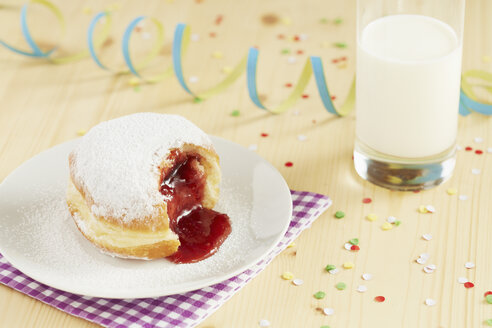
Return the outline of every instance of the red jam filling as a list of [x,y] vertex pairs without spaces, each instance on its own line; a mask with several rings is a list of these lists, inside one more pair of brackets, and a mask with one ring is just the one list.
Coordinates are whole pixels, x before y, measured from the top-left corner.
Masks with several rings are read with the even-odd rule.
[[174,168],[162,178],[160,192],[166,197],[171,230],[177,234],[181,243],[177,252],[167,258],[173,262],[178,263],[191,263],[200,261],[216,253],[231,231],[230,221],[227,215],[202,207],[203,196],[206,179],[206,175],[200,163],[200,156],[196,154],[184,154],[177,150],[173,150],[168,158],[175,163]]

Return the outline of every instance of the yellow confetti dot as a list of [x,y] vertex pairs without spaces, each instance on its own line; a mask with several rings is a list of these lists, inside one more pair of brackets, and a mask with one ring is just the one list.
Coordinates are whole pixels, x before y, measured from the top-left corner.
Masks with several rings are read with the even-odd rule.
[[339,69],[345,69],[349,66],[345,63],[343,63],[337,66]]
[[212,57],[218,59],[224,58],[223,57],[223,53],[220,51],[215,51],[212,53]]
[[287,25],[291,25],[292,23],[292,21],[290,17],[286,16],[285,16],[281,18],[280,21],[282,24]]
[[136,77],[132,77],[128,82],[129,85],[132,86],[138,86],[140,83],[140,79]]
[[222,72],[226,74],[228,74],[232,72],[233,68],[229,66],[225,66],[222,68]]
[[392,224],[388,222],[384,222],[381,227],[383,230],[388,231],[386,230],[390,230],[394,227],[393,226]]
[[428,213],[428,211],[426,207],[427,206],[421,205],[420,205],[418,209],[418,212],[424,214],[424,213]]
[[295,242],[293,242],[287,246],[287,248],[291,248],[295,246],[296,246]]
[[346,269],[352,269],[354,267],[354,263],[350,262],[346,262],[343,264],[343,268]]
[[378,216],[376,214],[372,213],[370,214],[368,214],[366,218],[368,220],[372,222],[376,221],[378,218]]
[[86,134],[88,132],[84,129],[81,129],[77,131],[77,135],[82,136]]
[[449,188],[448,187],[447,192],[449,195],[453,195],[457,194],[457,189],[455,188]]
[[482,57],[482,61],[485,63],[488,63],[492,61],[492,57],[487,55],[485,55]]
[[91,15],[93,12],[93,10],[89,7],[84,7],[82,11],[83,11],[83,13],[87,15]]
[[290,280],[294,278],[294,277],[293,273],[289,272],[285,271],[287,272],[283,272],[281,276],[282,279],[286,280]]

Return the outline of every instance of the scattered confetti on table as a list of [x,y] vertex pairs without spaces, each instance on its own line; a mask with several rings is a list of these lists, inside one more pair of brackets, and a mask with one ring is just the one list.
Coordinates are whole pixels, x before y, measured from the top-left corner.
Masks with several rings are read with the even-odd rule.
[[293,273],[287,271],[282,273],[281,278],[285,280],[292,280],[294,277]]
[[320,291],[316,292],[314,295],[313,294],[314,298],[319,299],[323,299],[326,295],[326,293],[322,291]]
[[365,204],[368,204],[372,202],[372,199],[367,197],[368,198],[363,198],[362,202]]
[[335,312],[333,308],[325,308],[324,307],[323,312],[326,316],[330,316],[334,314],[334,312]]
[[307,140],[307,136],[300,134],[302,135],[299,135],[298,134],[297,139],[302,142]]
[[475,267],[475,264],[472,262],[466,262],[465,264],[465,268],[470,269],[471,269]]
[[375,302],[381,303],[385,301],[385,297],[383,296],[376,296],[374,299]]
[[471,171],[471,173],[475,175],[479,175],[481,172],[481,170],[477,168],[472,168]]
[[292,167],[293,165],[293,163],[289,161],[284,164],[286,167]]
[[334,218],[340,219],[345,217],[345,213],[342,211],[336,211],[334,215],[336,217]]
[[259,321],[259,326],[262,327],[270,327],[271,323],[267,319],[263,319]]
[[437,302],[434,299],[428,298],[425,300],[425,304],[428,306],[432,306],[436,305]]
[[447,192],[449,195],[453,195],[457,194],[457,189],[455,188],[449,188],[448,187]]
[[347,286],[346,285],[344,282],[340,282],[335,285],[335,286],[337,290],[345,290]]
[[77,135],[82,136],[84,136],[87,132],[88,131],[84,129],[80,129],[77,131]]
[[305,283],[304,282],[302,279],[297,279],[299,278],[295,279],[291,282],[296,286],[300,286]]
[[433,273],[436,269],[437,268],[435,264],[432,264],[425,266],[423,269],[424,272],[429,274]]
[[464,195],[460,195],[458,196],[459,200],[464,201],[468,199],[468,196],[463,194]]
[[457,279],[458,283],[463,284],[468,282],[468,279],[465,277],[460,277]]
[[475,287],[473,286],[475,285],[471,282],[466,282],[465,284],[464,282],[464,287],[467,288],[467,289]]
[[361,276],[362,279],[367,281],[372,280],[373,277],[372,274],[368,273],[363,273]]
[[428,241],[432,240],[433,236],[430,234],[424,234],[421,236],[423,237],[421,238],[425,240]]
[[240,111],[238,110],[233,110],[230,115],[234,117],[236,117],[240,116]]
[[327,266],[326,264],[325,270],[328,271],[328,272],[333,270],[336,269],[336,266],[332,264],[328,264]]
[[381,226],[381,229],[387,231],[393,229],[393,225],[392,224],[388,222],[384,222]]
[[354,267],[354,263],[350,262],[347,262],[343,263],[343,268],[346,269],[352,269]]
[[363,285],[359,285],[356,290],[361,293],[363,293],[367,291],[368,290],[367,286]]
[[372,213],[371,213],[367,215],[366,218],[369,221],[373,222],[377,220],[378,218],[378,216],[376,214]]
[[257,151],[258,147],[256,144],[250,144],[248,147],[249,150],[253,151]]

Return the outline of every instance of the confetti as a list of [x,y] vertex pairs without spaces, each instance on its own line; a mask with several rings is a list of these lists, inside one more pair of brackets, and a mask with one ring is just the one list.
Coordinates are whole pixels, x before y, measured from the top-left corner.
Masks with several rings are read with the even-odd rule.
[[346,262],[343,264],[343,268],[346,269],[352,269],[354,267],[354,263],[350,262]]
[[308,35],[304,33],[300,33],[298,37],[300,41],[304,41],[308,39]]
[[468,281],[469,280],[465,277],[460,277],[457,279],[458,283],[463,284],[467,283]]
[[88,131],[84,129],[80,129],[77,131],[77,135],[82,136],[84,136],[87,132]]
[[287,83],[286,82],[285,87],[289,88],[293,86],[292,83]]
[[430,274],[434,272],[436,268],[436,265],[432,264],[431,265],[425,266],[423,269],[424,272]]
[[427,260],[430,258],[430,254],[427,253],[423,253],[419,255],[419,257],[424,259]]
[[286,37],[282,34],[278,34],[277,37],[279,39],[283,39]]
[[258,147],[256,144],[252,144],[248,146],[248,149],[252,151],[257,151]]
[[293,163],[289,161],[290,162],[286,162],[284,165],[287,167],[292,167],[293,165]]
[[418,209],[418,212],[424,214],[424,213],[428,213],[428,212],[425,206],[424,205],[420,205]]
[[291,282],[296,286],[300,286],[305,282],[301,279],[295,279]]
[[356,245],[352,245],[350,250],[353,251],[359,251],[360,249],[360,247]]
[[482,143],[483,142],[483,138],[481,137],[475,137],[474,140],[475,143]]
[[343,21],[343,19],[338,17],[339,18],[334,19],[334,24],[338,25],[342,23]]
[[277,15],[269,13],[270,14],[266,14],[261,17],[261,20],[263,24],[271,26],[276,24],[277,23],[279,19]]
[[345,217],[345,213],[342,211],[336,211],[334,215],[336,217],[334,218],[340,219]]
[[358,245],[359,243],[359,239],[357,238],[352,238],[354,239],[351,239],[350,238],[349,243],[353,245]]
[[465,151],[471,151],[474,149],[472,147],[468,146],[466,148],[465,146]]
[[259,321],[259,326],[262,327],[269,327],[271,325],[270,321],[267,320],[267,319],[263,319]]
[[337,274],[339,271],[339,270],[340,269],[336,268],[329,271],[329,273],[333,275]]
[[346,284],[344,282],[340,282],[335,285],[336,289],[341,290],[347,289],[346,288]]
[[421,236],[423,237],[421,238],[425,240],[428,241],[432,240],[433,236],[430,234],[424,234]]
[[366,218],[368,220],[372,222],[376,221],[378,218],[378,216],[376,214],[372,213],[371,213],[367,215]]
[[372,202],[372,199],[370,198],[363,198],[362,201],[362,203],[367,204],[368,204]]
[[190,37],[191,41],[197,42],[198,40],[199,42],[200,36],[200,35],[195,33],[193,35],[192,33]]
[[323,312],[326,316],[330,316],[334,314],[334,309],[332,308],[325,308],[324,307]]
[[420,257],[416,259],[416,261],[417,263],[422,265],[426,263],[427,261],[428,260]]
[[363,293],[367,291],[367,286],[363,285],[359,285],[356,290],[361,293]]
[[447,191],[448,195],[453,195],[457,194],[457,189],[455,188],[448,188]]
[[471,282],[466,282],[465,284],[464,282],[464,287],[467,288],[467,289],[475,287],[473,286],[475,285]]
[[302,98],[305,99],[309,98],[309,95],[307,94],[302,94]]
[[434,206],[430,205],[426,205],[425,210],[426,208],[427,212],[431,213],[435,213],[436,210]]
[[220,25],[223,20],[223,15],[218,15],[215,20],[215,25]]
[[313,296],[315,297],[313,298],[319,299],[323,299],[325,297],[326,293],[322,291],[320,291],[316,292]]
[[283,272],[281,276],[282,279],[286,280],[290,280],[294,278],[294,277],[293,273],[286,271],[287,272]]
[[141,91],[141,87],[140,86],[136,86],[132,89],[136,92],[140,92]]
[[267,137],[270,135],[267,133],[261,133],[261,135],[260,133],[261,137]]
[[434,299],[428,298],[425,300],[425,304],[428,306],[432,306],[436,305],[437,302]]
[[210,32],[209,35],[211,38],[215,38],[216,37],[216,33],[214,32]]
[[240,116],[240,111],[238,110],[233,110],[230,115],[234,117],[236,117]]
[[303,50],[297,50],[296,54],[298,55],[302,55],[304,53]]
[[458,151],[462,150],[462,147],[460,145],[456,145],[456,150]]
[[490,153],[492,153],[492,147],[488,147],[490,148],[487,148],[487,152]]
[[485,296],[486,301],[488,304],[492,304],[492,294],[489,294]]
[[386,220],[388,223],[392,224],[396,222],[396,218],[393,216],[389,216]]
[[395,226],[400,226],[402,222],[400,220],[396,220],[394,223]]
[[475,175],[479,175],[481,172],[481,170],[477,168],[472,168],[471,173]]
[[325,268],[326,271],[332,271],[332,270],[336,269],[336,266],[332,264],[328,264]]
[[324,24],[328,23],[328,19],[326,18],[322,18],[318,21],[322,24]]
[[464,201],[468,199],[468,196],[463,194],[458,196],[459,200]]
[[189,82],[192,83],[197,83],[199,80],[200,79],[196,76],[192,76],[189,78]]
[[291,57],[288,57],[287,62],[290,64],[295,64],[297,62],[297,58],[293,56],[289,56]]
[[479,155],[483,154],[483,151],[481,150],[477,150],[476,149],[475,154]]
[[492,326],[492,319],[487,319],[486,321],[485,319],[485,324],[489,325],[487,326]]
[[220,59],[223,58],[223,53],[220,51],[215,51],[212,53],[212,57],[216,59]]
[[338,48],[347,48],[347,44],[343,42],[337,42],[333,43],[333,47],[334,46]]
[[344,246],[345,249],[347,250],[351,250],[351,248],[353,245],[349,243],[345,243]]
[[364,273],[361,275],[362,279],[367,281],[372,280],[373,277],[372,274],[368,273]]
[[381,226],[381,229],[385,231],[391,230],[393,227],[393,225],[388,222],[384,222]]
[[472,262],[466,262],[465,264],[465,268],[470,269],[471,269],[475,267],[475,264]]
[[302,142],[307,140],[307,136],[303,135],[299,135],[298,134],[297,139]]
[[484,293],[484,297],[487,297],[488,295],[492,295],[492,291],[488,291]]
[[198,96],[197,98],[196,96],[193,100],[193,103],[200,103],[204,101],[200,98]]
[[374,299],[375,302],[379,302],[380,303],[385,301],[385,297],[383,296],[376,296]]

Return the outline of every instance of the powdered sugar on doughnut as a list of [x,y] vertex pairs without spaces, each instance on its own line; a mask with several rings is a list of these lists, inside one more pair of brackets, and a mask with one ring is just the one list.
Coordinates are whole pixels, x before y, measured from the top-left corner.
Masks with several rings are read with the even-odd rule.
[[187,143],[209,148],[214,148],[208,136],[191,122],[180,116],[154,113],[137,113],[101,123],[91,129],[81,140],[72,153],[75,160],[72,172],[75,180],[81,182],[84,192],[92,198],[94,204],[91,208],[92,213],[97,216],[109,216],[121,219],[128,222],[153,215],[155,210],[155,206],[163,202],[163,197],[159,190],[160,171],[159,166],[173,148],[178,148]]

